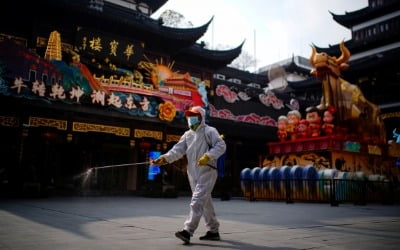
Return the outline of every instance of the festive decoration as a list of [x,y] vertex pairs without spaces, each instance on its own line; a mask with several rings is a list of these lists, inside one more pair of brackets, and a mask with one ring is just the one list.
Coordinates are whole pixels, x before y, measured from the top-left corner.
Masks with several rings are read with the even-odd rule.
[[278,110],[284,108],[284,106],[283,101],[277,98],[274,93],[270,91],[266,94],[268,95],[262,94],[260,94],[259,97],[260,102],[267,106],[271,106],[271,104],[273,108]]
[[176,110],[174,106],[171,102],[165,102],[164,104],[160,104],[159,107],[159,117],[161,120],[172,121],[174,118],[176,114]]
[[[349,67],[346,63],[349,59],[350,53],[342,41],[340,47],[343,54],[338,58],[322,53],[317,53],[314,47],[310,59],[311,65],[315,67],[312,71],[322,83],[323,94],[320,104],[316,107],[307,107],[306,112],[306,119],[300,120],[301,115],[289,112],[287,116],[289,121],[287,131],[289,135],[295,134],[295,136],[290,136],[290,140],[284,141],[279,137],[282,124],[278,128],[279,142],[272,142],[268,143],[270,154],[263,162],[263,166],[270,167],[283,167],[287,165],[296,165],[304,169],[310,164],[320,171],[331,170],[346,171],[346,173],[355,172],[361,173],[359,178],[368,175],[378,175],[384,178],[391,178],[399,175],[399,169],[395,167],[395,157],[400,157],[400,144],[393,141],[386,144],[385,133],[378,106],[368,101],[357,86],[349,83],[340,78],[340,71]],[[393,138],[400,142],[400,136],[394,129]],[[291,124],[296,124],[295,128]]]
[[0,126],[11,127],[18,127],[20,122],[18,118],[13,116],[0,116]]
[[[235,103],[240,101],[244,101],[245,102],[251,100],[252,98],[249,94],[243,91],[239,91],[236,89],[232,87],[231,88],[226,85],[222,84],[218,84],[216,88],[215,92],[217,96],[219,96],[223,97],[226,102],[229,103]],[[279,110],[285,107],[283,103],[283,101],[276,97],[274,93],[270,91],[266,94],[262,94],[256,95],[261,103],[268,107],[272,106],[274,109]],[[297,105],[294,102],[293,105]]]
[[[321,103],[318,107],[321,111],[331,106],[337,110],[336,119],[337,125],[349,127],[362,137],[365,134],[371,134],[382,143],[386,142],[383,123],[380,117],[380,111],[379,107],[366,99],[358,86],[351,84],[340,77],[341,70],[348,69],[347,63],[351,54],[342,41],[340,45],[340,49],[342,53],[339,58],[323,53],[318,53],[314,47],[312,47],[312,53],[310,57],[310,64],[315,68],[311,71],[322,83],[323,94],[321,99]],[[359,124],[364,124],[360,128]]]
[[156,88],[160,85],[164,85],[165,80],[172,77],[174,75],[170,68],[170,66],[168,66],[156,63],[151,69],[150,74],[151,83],[152,82]]
[[216,95],[218,96],[222,96],[226,102],[231,103],[235,103],[233,102],[239,101],[238,95],[227,86],[225,85],[218,85],[216,88]]
[[288,136],[287,129],[288,124],[288,120],[287,116],[279,116],[278,119],[277,125],[278,129],[277,131],[277,135],[280,141],[286,141]]
[[291,140],[295,140],[296,138],[296,128],[301,118],[301,113],[297,110],[290,110],[287,115],[288,119],[288,123],[287,130],[288,135]]
[[[76,50],[62,46],[60,33],[53,31],[48,40],[46,55],[47,60],[42,58],[8,39],[0,41],[0,59],[7,67],[7,74],[1,74],[0,85],[0,93],[37,100],[41,100],[50,103],[57,101],[71,104],[76,103],[83,105],[96,105],[104,107],[109,107],[117,111],[139,116],[158,117],[162,120],[170,122],[175,119],[183,122],[183,111],[193,105],[208,106],[206,86],[207,80],[201,81],[188,73],[180,74],[172,71],[173,62],[165,66],[162,61],[153,63],[140,61],[137,68],[132,71],[115,67],[110,59],[131,61],[133,55],[136,59],[140,53],[128,54],[128,50],[122,51],[118,44],[129,48],[129,41],[116,40],[109,37],[96,36],[92,33],[80,33],[79,39],[81,43]],[[85,55],[103,55],[107,49],[111,52],[110,57],[103,60],[107,65],[102,64],[93,58],[89,65],[81,64],[79,52]],[[69,65],[62,60],[61,52],[70,53],[72,60]],[[100,70],[100,77],[93,74],[89,68],[98,65],[96,71]],[[146,71],[149,83],[144,82],[144,78],[140,70]],[[29,74],[34,70],[35,75]],[[15,68],[11,65],[20,65]],[[14,79],[11,85],[10,79]]]
[[67,121],[65,120],[54,119],[38,117],[34,117],[30,116],[29,118],[29,122],[28,123],[30,127],[52,127],[61,130],[67,130]]
[[121,127],[104,125],[98,124],[89,123],[77,122],[73,122],[72,127],[72,131],[77,132],[98,132],[105,133],[114,134],[118,136],[129,137],[130,135],[130,128]]
[[163,137],[163,133],[161,131],[147,130],[139,129],[135,129],[134,132],[134,137],[137,138],[143,138],[147,137],[148,138],[153,138],[161,141]]
[[237,116],[233,114],[230,110],[226,109],[217,110],[212,104],[209,104],[210,112],[210,116],[213,117],[223,119],[231,120],[249,123],[261,125],[270,126],[276,127],[277,124],[275,120],[268,116],[264,116],[260,117],[260,116],[254,113],[253,113],[246,115],[239,115]]
[[312,137],[316,137],[320,135],[321,123],[321,117],[319,113],[320,111],[315,107],[310,107],[306,109],[306,119],[309,124],[309,129],[311,138]]
[[51,32],[45,54],[45,59],[50,60],[62,60],[62,55],[61,40],[60,33],[56,31],[52,31],[54,32]]
[[334,120],[334,114],[336,113],[336,109],[332,106],[330,106],[325,112],[324,110],[323,120],[323,124],[321,128],[324,135],[332,135],[334,132],[334,128],[335,126],[333,122]]
[[297,139],[308,138],[310,136],[309,123],[310,122],[305,119],[301,119],[303,120],[300,120],[296,127],[296,137]]
[[289,103],[290,104],[286,104],[287,107],[292,110],[299,110],[300,106],[299,101],[296,99],[294,99],[292,98]]

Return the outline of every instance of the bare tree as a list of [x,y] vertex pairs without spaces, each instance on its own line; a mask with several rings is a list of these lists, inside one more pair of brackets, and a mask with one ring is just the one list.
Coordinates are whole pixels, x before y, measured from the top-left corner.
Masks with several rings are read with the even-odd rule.
[[252,66],[253,68],[254,66],[254,70],[256,70],[255,68],[257,61],[258,60],[251,55],[251,54],[246,51],[242,51],[242,53],[228,66],[242,70],[250,70]]
[[[189,28],[194,26],[190,21],[187,21],[185,17],[181,14],[173,10],[166,10],[161,14],[159,18],[163,25],[165,26],[179,28]],[[245,51],[241,51],[243,52],[228,66],[242,70],[250,70],[253,66],[255,72],[255,68],[257,61],[251,54]],[[216,48],[210,48],[210,44],[206,42],[201,41],[205,48],[209,49],[222,50],[226,50],[230,49],[230,46],[226,45],[219,44],[214,47]]]
[[177,28],[189,28],[193,27],[193,25],[190,21],[186,20],[185,16],[184,16],[178,12],[177,12],[173,10],[166,10],[160,15],[159,19],[162,20],[162,24],[165,26]]

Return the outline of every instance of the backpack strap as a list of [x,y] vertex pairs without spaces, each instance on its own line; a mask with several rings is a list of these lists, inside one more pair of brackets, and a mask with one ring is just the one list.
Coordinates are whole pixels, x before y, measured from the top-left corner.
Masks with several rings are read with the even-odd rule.
[[211,146],[212,148],[212,144],[211,141],[209,137],[209,126],[207,125],[206,124],[204,132],[206,141],[210,149]]

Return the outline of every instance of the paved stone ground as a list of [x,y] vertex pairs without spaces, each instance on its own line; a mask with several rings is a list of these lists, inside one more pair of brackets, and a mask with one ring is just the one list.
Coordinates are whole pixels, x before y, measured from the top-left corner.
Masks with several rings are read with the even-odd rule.
[[188,245],[183,245],[181,241],[174,236],[174,232],[181,229],[189,208],[190,197],[183,197],[168,199],[127,196],[125,197],[72,197],[37,199],[16,199],[0,200],[0,249],[26,249],[30,250],[41,249],[93,249],[97,250],[122,249],[227,249],[366,249],[400,249],[400,205],[391,205],[369,204],[365,206],[355,206],[351,204],[341,204],[337,207],[332,207],[328,204],[320,204],[300,203],[288,204],[281,202],[251,202],[241,199],[234,199],[227,201],[213,200],[221,226],[221,241],[201,241],[197,238],[206,232],[203,222]]

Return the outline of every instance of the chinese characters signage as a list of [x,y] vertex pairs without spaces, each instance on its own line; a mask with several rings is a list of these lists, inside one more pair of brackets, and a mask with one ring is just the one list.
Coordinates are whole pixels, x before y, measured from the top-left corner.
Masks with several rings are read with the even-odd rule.
[[84,29],[78,30],[77,38],[75,46],[78,50],[79,53],[94,57],[100,59],[107,59],[113,63],[120,63],[126,65],[134,65],[138,63],[143,55],[143,51],[144,43],[137,41],[132,41],[120,38],[102,33],[98,31],[93,31]]
[[8,94],[13,94],[25,96],[42,98],[53,101],[58,100],[62,100],[67,103],[77,103],[92,104],[115,108],[119,111],[127,112],[128,114],[141,116],[156,117],[158,108],[160,101],[158,98],[152,96],[148,96],[131,93],[112,92],[108,93],[101,90],[92,90],[91,93],[85,93],[79,85],[70,87],[72,89],[64,89],[63,85],[56,83],[51,85],[47,85],[42,81],[37,80],[32,83],[27,83],[23,81],[21,77],[19,77],[14,79],[13,84],[9,86],[9,89],[6,87],[1,90],[1,83],[0,86],[0,93]]

